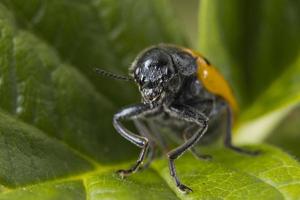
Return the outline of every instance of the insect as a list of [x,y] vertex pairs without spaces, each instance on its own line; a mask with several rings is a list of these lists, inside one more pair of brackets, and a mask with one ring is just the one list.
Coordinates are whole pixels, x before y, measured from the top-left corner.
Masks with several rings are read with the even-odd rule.
[[[140,103],[123,108],[114,115],[113,120],[113,126],[119,134],[141,149],[140,153],[136,162],[130,169],[122,169],[117,172],[122,177],[127,176],[137,171],[141,166],[147,154],[152,155],[155,147],[155,143],[160,141],[159,135],[153,124],[162,126],[173,127],[174,134],[181,134],[185,141],[177,147],[167,152],[170,174],[174,180],[176,185],[180,191],[186,193],[193,190],[187,186],[182,184],[176,173],[175,160],[185,152],[193,147],[203,136],[207,131],[210,119],[218,115],[222,109],[227,113],[227,127],[224,142],[225,146],[238,152],[253,155],[257,154],[257,151],[252,151],[233,146],[231,138],[231,127],[234,114],[238,111],[238,107],[232,92],[228,84],[220,73],[211,65],[209,61],[199,54],[189,49],[172,45],[160,44],[149,48],[140,53],[135,60],[129,70],[130,74],[129,77],[118,75],[98,69],[96,69],[98,73],[118,79],[130,81],[134,81],[138,86],[142,99]],[[134,133],[126,128],[122,123],[126,120],[131,120],[135,123],[138,134]],[[159,137],[153,138],[154,131]],[[208,158],[208,156],[202,155],[198,155],[203,158]]]

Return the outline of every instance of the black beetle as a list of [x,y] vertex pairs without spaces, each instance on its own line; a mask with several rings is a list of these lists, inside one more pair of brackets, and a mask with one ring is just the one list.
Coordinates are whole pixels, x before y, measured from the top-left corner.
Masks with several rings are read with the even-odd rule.
[[[209,119],[213,118],[219,114],[221,110],[225,110],[227,114],[227,127],[224,142],[225,146],[239,152],[254,155],[258,153],[257,151],[250,151],[234,146],[231,139],[231,130],[233,113],[237,112],[238,108],[236,102],[229,85],[218,71],[204,57],[192,50],[172,45],[160,44],[162,45],[153,46],[145,50],[137,56],[130,69],[130,77],[127,77],[113,74],[99,69],[95,69],[98,73],[118,79],[133,81],[137,82],[142,98],[142,102],[122,109],[113,116],[113,125],[120,135],[142,149],[134,166],[126,170],[119,170],[118,174],[123,177],[131,174],[139,169],[149,148],[149,154],[153,156],[154,144],[159,140],[159,133],[157,137],[150,136],[151,131],[155,132],[153,124],[172,127],[177,127],[177,133],[181,133],[184,139],[184,143],[174,149],[167,152],[169,161],[170,175],[174,178],[176,185],[180,191],[185,192],[193,191],[190,188],[181,183],[176,174],[174,161],[186,151],[194,146],[202,137],[207,131]],[[124,127],[121,122],[123,120],[133,120],[139,133],[138,135],[134,133]],[[202,158],[209,158],[209,155],[197,155]],[[150,124],[145,126],[145,122]]]

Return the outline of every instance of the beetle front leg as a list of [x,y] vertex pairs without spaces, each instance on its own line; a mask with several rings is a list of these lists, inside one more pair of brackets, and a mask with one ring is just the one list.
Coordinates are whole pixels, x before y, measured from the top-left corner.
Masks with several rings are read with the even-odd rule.
[[226,129],[226,133],[225,137],[224,142],[225,147],[229,148],[239,153],[241,153],[249,155],[257,155],[261,152],[259,150],[255,150],[253,151],[241,148],[236,146],[232,144],[232,113],[230,107],[227,105],[226,104],[227,120]]
[[156,144],[155,139],[152,135],[149,130],[143,122],[138,119],[134,119],[134,123],[137,130],[139,131],[140,135],[141,135],[149,139],[149,146],[147,154],[147,159],[143,166],[138,169],[144,169],[148,167],[154,159],[156,155]]
[[[196,148],[195,150],[195,147],[192,147],[189,149],[194,156],[195,157],[200,160],[211,160],[212,158],[212,156],[208,154],[203,154],[198,152]],[[183,138],[185,142],[190,138],[192,133],[194,133],[191,131],[194,131],[195,127],[196,126],[191,126],[185,129],[183,134]]]
[[192,189],[181,183],[178,177],[177,177],[175,165],[174,161],[187,150],[195,145],[205,133],[208,127],[208,118],[202,113],[201,113],[194,109],[188,106],[175,106],[177,107],[172,107],[167,110],[168,113],[172,116],[185,121],[193,123],[199,126],[199,129],[194,133],[192,137],[191,137],[181,145],[178,147],[172,150],[167,154],[169,159],[169,163],[170,175],[174,178],[176,185],[180,191],[186,193],[192,191]]
[[127,129],[122,125],[121,120],[127,120],[140,117],[146,112],[151,112],[151,109],[149,105],[145,104],[138,104],[127,108],[125,108],[116,113],[113,118],[113,124],[118,133],[126,139],[142,149],[136,162],[132,167],[126,170],[122,169],[117,171],[118,174],[122,177],[127,176],[131,174],[137,170],[143,161],[149,145],[148,140],[148,138],[141,136],[137,135],[133,133]]

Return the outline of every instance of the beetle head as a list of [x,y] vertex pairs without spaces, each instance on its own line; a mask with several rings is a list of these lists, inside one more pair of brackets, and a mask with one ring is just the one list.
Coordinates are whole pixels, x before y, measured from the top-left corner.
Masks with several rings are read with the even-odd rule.
[[178,90],[181,84],[180,79],[177,72],[175,68],[171,57],[168,52],[163,49],[158,47],[154,47],[143,52],[139,55],[132,65],[130,70],[131,74],[138,85],[144,102],[151,103],[160,101],[172,93],[176,93],[176,90]]

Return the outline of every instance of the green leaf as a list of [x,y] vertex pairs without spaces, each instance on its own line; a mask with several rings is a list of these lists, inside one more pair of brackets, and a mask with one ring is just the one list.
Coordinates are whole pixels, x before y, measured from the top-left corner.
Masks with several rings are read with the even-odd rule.
[[211,148],[206,149],[215,157],[212,161],[199,161],[187,154],[176,162],[179,175],[185,183],[193,187],[194,193],[187,195],[180,194],[169,176],[166,160],[157,160],[149,169],[122,180],[114,173],[117,169],[130,167],[138,153],[134,147],[123,139],[114,131],[111,123],[112,115],[120,106],[136,100],[137,88],[118,82],[96,77],[92,69],[95,65],[124,74],[130,62],[138,51],[151,44],[162,42],[170,42],[184,45],[184,40],[173,21],[170,13],[168,1],[152,0],[139,2],[133,0],[119,1],[75,0],[49,1],[31,0],[26,2],[19,0],[0,0],[0,175],[0,199],[6,200],[65,199],[187,199],[220,199],[224,197],[235,199],[245,196],[256,199],[296,199],[299,195],[300,164],[278,149],[266,146],[255,146],[251,148],[264,150],[261,156],[255,157],[242,156],[228,150]]
[[[120,105],[125,105],[137,100],[137,95],[136,88],[129,84],[97,77],[92,69],[95,67],[99,67],[119,73],[127,73],[128,67],[139,51],[148,46],[162,42],[184,44],[184,40],[174,24],[167,1],[155,0],[140,1],[126,0],[122,1],[100,0],[102,1],[94,0],[54,1],[28,0],[25,5],[23,0],[1,0],[6,6],[14,12],[17,24],[20,28],[28,30],[32,32],[42,39],[53,46],[64,61],[70,63],[75,67],[79,69],[104,96],[110,96],[110,101]],[[110,85],[110,87],[103,87],[103,85]]]
[[54,179],[60,176],[67,176],[71,174],[75,174],[85,172],[93,169],[93,165],[76,153],[76,152],[57,140],[51,139],[44,134],[44,133],[37,129],[14,119],[10,116],[0,113],[0,126],[1,134],[0,138],[1,144],[1,149],[0,156],[1,166],[0,170],[1,184],[7,187],[13,187]]
[[85,198],[85,194],[84,187],[81,181],[63,181],[65,182],[53,183],[49,183],[32,186],[20,189],[15,190],[12,192],[7,192],[6,194],[2,194],[0,197],[1,200],[19,199],[26,200],[34,200],[38,199],[49,200],[59,199],[70,200],[80,200]]
[[[140,173],[138,173],[128,178],[123,180],[111,171],[107,173],[100,173],[94,176],[86,178],[87,195],[87,199],[116,199],[128,200],[143,199],[147,200],[158,199],[164,199],[168,200],[178,199],[174,193],[155,171],[150,169],[148,169]],[[122,167],[128,167],[127,165]]]
[[[195,192],[186,196],[177,192],[178,196],[182,199],[297,199],[300,195],[299,190],[300,186],[299,182],[300,176],[300,172],[299,163],[278,149],[268,146],[256,146],[252,149],[258,149],[263,153],[256,157],[241,155],[226,149],[210,149],[209,153],[214,156],[212,161],[203,161],[197,160],[190,155],[186,155],[177,161],[178,174],[181,174],[182,181],[192,187]],[[174,184],[169,175],[168,166],[164,161],[157,161],[155,168],[169,184],[171,188],[176,189]]]

